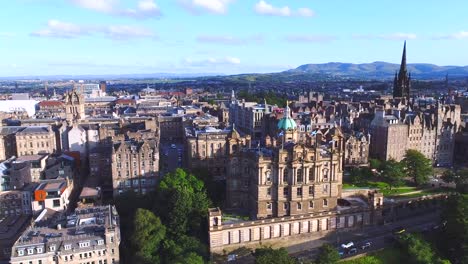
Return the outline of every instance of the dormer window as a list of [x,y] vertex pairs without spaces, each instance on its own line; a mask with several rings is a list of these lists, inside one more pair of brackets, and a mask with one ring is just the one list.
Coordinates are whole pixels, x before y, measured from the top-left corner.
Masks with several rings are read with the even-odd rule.
[[104,241],[105,240],[101,239],[97,241],[98,245],[103,245],[104,243]]
[[36,247],[37,253],[41,254],[42,252],[43,254],[43,248],[42,247],[38,247],[37,249]]
[[23,249],[19,249],[18,252],[18,256],[24,256],[24,250]]
[[79,245],[80,248],[89,247],[90,246],[90,242],[88,241],[84,242],[80,242]]
[[34,254],[34,249],[32,248],[28,248],[27,252],[28,250],[28,255],[30,255]]
[[71,244],[68,244],[64,246],[65,251],[66,250],[70,250],[71,248]]
[[49,252],[50,250],[51,252],[56,250],[56,246],[55,245],[51,245],[49,248]]

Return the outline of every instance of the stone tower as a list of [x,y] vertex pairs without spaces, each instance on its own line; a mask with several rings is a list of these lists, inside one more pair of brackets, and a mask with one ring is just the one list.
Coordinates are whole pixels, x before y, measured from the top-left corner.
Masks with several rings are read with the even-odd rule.
[[408,73],[406,62],[406,42],[405,40],[403,51],[402,59],[399,72],[395,74],[393,92],[393,96],[394,98],[403,97],[409,100],[410,95],[411,83],[411,75],[412,74]]

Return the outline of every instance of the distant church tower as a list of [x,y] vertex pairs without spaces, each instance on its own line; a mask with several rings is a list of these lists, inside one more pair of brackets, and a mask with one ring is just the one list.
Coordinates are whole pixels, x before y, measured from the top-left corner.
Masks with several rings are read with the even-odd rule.
[[404,97],[408,99],[408,101],[410,97],[411,81],[411,74],[407,72],[406,57],[406,42],[405,40],[403,52],[402,59],[399,72],[395,74],[393,92],[393,97],[395,98],[400,97]]

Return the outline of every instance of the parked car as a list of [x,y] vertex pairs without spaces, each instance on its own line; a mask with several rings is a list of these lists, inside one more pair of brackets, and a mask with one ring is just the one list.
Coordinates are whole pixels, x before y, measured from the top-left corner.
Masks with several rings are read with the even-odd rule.
[[354,248],[349,249],[348,254],[350,255],[358,253],[357,252],[357,248],[353,247]]
[[177,148],[175,144],[171,144],[171,147],[172,149],[176,149]]
[[349,249],[353,247],[354,247],[354,243],[353,242],[349,242],[344,244],[343,244],[340,246],[344,249]]
[[362,244],[361,247],[362,250],[370,248],[372,244],[370,243],[372,242],[366,242]]
[[228,261],[229,262],[238,260],[237,259],[238,255],[236,254],[231,254],[229,255],[228,256],[227,262]]

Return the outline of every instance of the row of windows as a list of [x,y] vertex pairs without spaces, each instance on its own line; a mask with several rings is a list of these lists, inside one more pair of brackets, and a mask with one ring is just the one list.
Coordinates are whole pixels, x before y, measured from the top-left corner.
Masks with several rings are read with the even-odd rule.
[[[47,141],[46,140],[45,145],[43,141],[39,142],[36,142],[36,146],[37,148],[42,147],[42,148],[47,147],[49,147],[49,142]],[[31,148],[33,148],[34,147],[33,142],[29,142],[29,147]],[[25,148],[27,148],[28,147],[27,143],[24,143],[23,146]],[[22,143],[19,143],[19,147],[22,147],[21,144]]]
[[[314,196],[315,193],[314,186],[309,186],[308,188],[308,192],[309,196]],[[302,196],[303,194],[303,189],[302,187],[298,187],[296,190],[296,195],[298,196]],[[283,190],[283,196],[287,197],[289,194],[289,187],[284,187]],[[327,193],[329,189],[329,185],[325,184],[327,185],[323,185],[322,188],[323,193]],[[271,188],[268,188],[267,191],[267,195],[270,196],[271,196]]]
[[[273,204],[272,202],[267,202],[266,206],[267,210],[272,210]],[[303,206],[301,202],[297,202],[296,205],[296,209],[298,210],[302,210],[302,206]],[[314,201],[309,201],[308,203],[308,207],[309,209],[313,209],[314,207]],[[285,202],[287,203],[283,203],[283,210],[288,210],[289,208],[289,203]],[[328,207],[328,201],[327,199],[323,199],[322,204],[323,202],[323,207]]]

